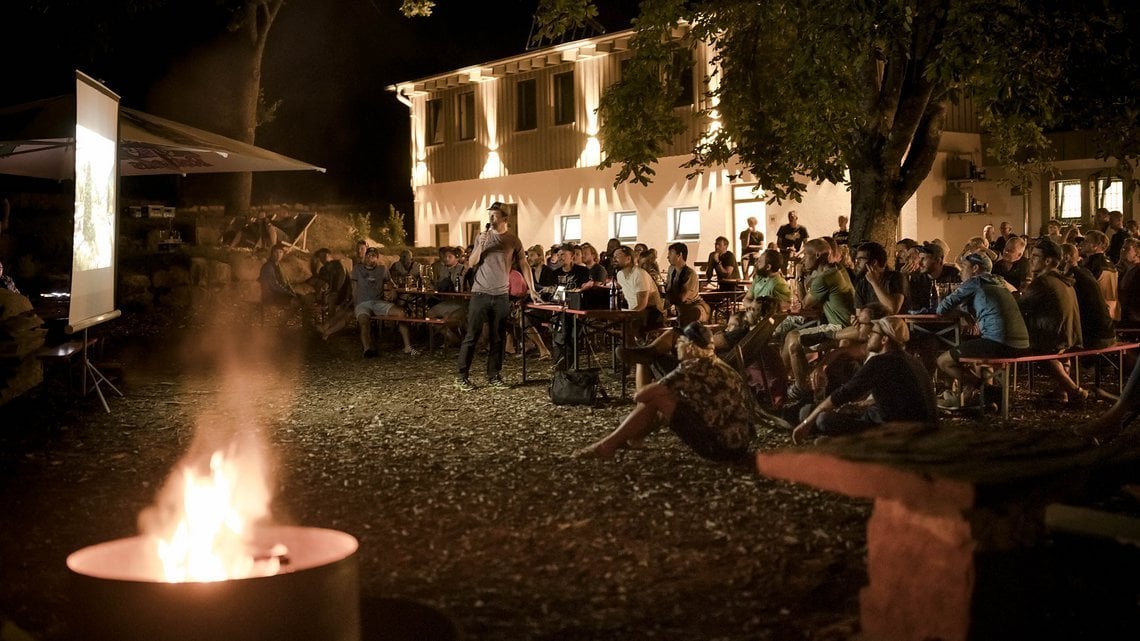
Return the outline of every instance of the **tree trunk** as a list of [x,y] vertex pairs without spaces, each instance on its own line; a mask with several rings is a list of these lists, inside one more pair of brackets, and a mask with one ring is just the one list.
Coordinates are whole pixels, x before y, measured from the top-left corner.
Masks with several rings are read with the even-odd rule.
[[872,168],[850,169],[851,208],[850,237],[852,247],[860,242],[871,240],[879,243],[890,251],[895,242],[900,215],[900,207],[898,203],[898,195],[889,186],[883,171]]

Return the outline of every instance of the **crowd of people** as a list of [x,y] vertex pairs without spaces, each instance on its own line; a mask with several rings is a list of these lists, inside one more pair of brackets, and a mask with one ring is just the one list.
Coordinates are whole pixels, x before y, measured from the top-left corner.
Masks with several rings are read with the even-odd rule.
[[[397,319],[410,312],[398,290],[418,284],[438,293],[466,292],[464,297],[433,298],[426,315],[448,321],[450,343],[459,347],[454,384],[461,391],[475,390],[470,371],[482,336],[487,349],[486,385],[510,388],[501,376],[505,353],[532,350],[558,368],[567,364],[567,330],[558,313],[537,314],[520,334],[517,313],[531,313],[522,302],[541,303],[575,290],[644,314],[633,323],[634,342],[619,351],[625,365],[635,368],[635,408],[614,432],[578,452],[579,457],[610,458],[619,448],[636,447],[662,420],[700,455],[720,461],[744,456],[753,427],[766,421],[792,426],[795,443],[853,433],[890,423],[937,425],[940,410],[986,405],[992,394],[991,373],[965,365],[963,358],[998,358],[1112,345],[1120,327],[1140,324],[1138,239],[1118,212],[1098,212],[1096,230],[1048,221],[1037,238],[1014,234],[1010,223],[987,227],[956,253],[938,238],[922,242],[904,237],[889,248],[870,240],[850,247],[846,216],[831,236],[811,237],[793,212],[768,245],[752,218],[740,235],[740,261],[722,236],[702,266],[691,265],[687,245],[675,242],[665,249],[666,269],[660,268],[656,250],[611,239],[601,253],[590,243],[528,248],[509,230],[505,208],[496,202],[488,211],[488,228],[466,248],[443,247],[432,265],[421,265],[406,251],[389,267],[380,264],[377,250],[361,245],[350,271],[326,249],[315,252],[322,316],[318,329],[325,338],[356,319],[365,358],[376,356],[373,316]],[[1056,384],[1043,399],[1062,404],[1082,403],[1090,396],[1060,359],[1043,364]],[[744,286],[742,310],[715,326],[702,292],[735,290]],[[275,247],[261,277],[267,303],[296,298],[276,266],[283,252]],[[925,323],[959,323],[966,338],[948,349],[931,331],[914,332]],[[415,355],[405,324],[397,323],[406,353]],[[759,346],[745,340],[767,323],[769,331]]]

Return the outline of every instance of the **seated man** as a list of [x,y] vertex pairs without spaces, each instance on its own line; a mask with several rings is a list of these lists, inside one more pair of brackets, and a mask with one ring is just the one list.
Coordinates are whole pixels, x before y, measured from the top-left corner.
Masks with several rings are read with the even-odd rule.
[[644,311],[644,317],[632,326],[633,338],[639,340],[644,338],[646,332],[661,327],[663,323],[664,309],[659,290],[649,274],[635,264],[631,248],[623,245],[614,250],[613,254],[617,269],[615,279],[625,300],[627,308],[632,311]]
[[927,242],[915,247],[921,257],[921,273],[909,283],[908,311],[914,313],[934,313],[940,295],[938,285],[956,284],[962,282],[961,273],[956,266],[945,263],[945,248],[937,242]]
[[690,447],[701,456],[716,461],[747,463],[750,457],[749,446],[755,432],[753,421],[760,414],[751,407],[751,397],[740,375],[715,356],[711,332],[697,321],[687,325],[676,342],[676,353],[680,362],[677,367],[658,381],[639,389],[634,396],[636,407],[611,434],[575,453],[575,457],[611,459],[619,448],[628,447],[649,435],[658,425],[658,416],[664,417],[673,431]]
[[807,320],[804,316],[787,316],[775,333],[785,332],[781,354],[786,369],[792,372],[794,382],[788,393],[789,401],[795,401],[807,397],[809,371],[805,347],[834,336],[836,332],[850,325],[854,312],[854,290],[846,270],[830,262],[830,245],[825,239],[817,238],[805,242],[803,249],[803,263],[806,274],[798,278],[796,285],[799,290],[803,311],[820,313],[819,326],[805,327]]
[[[386,293],[386,285],[391,285],[388,269],[379,263],[379,248],[370,247],[366,250],[364,263],[356,266],[353,270],[351,278],[355,285],[355,304],[354,313],[359,324],[364,359],[378,356],[372,333],[372,316],[388,316],[400,319],[406,315],[403,309],[394,303],[392,293]],[[404,344],[404,353],[417,356],[420,352],[411,346],[407,325],[399,322],[398,329]]]
[[258,279],[261,289],[261,301],[263,305],[282,306],[288,307],[299,305],[299,297],[285,277],[280,264],[286,253],[285,245],[279,243],[273,246],[266,261],[261,268]]
[[[980,254],[967,254],[963,259],[963,275],[966,279],[956,290],[940,301],[935,313],[944,315],[961,306],[975,318],[981,337],[963,342],[960,346],[941,353],[937,359],[937,368],[953,379],[961,382],[961,398],[945,405],[950,408],[975,404],[975,393],[981,383],[981,378],[971,370],[960,365],[960,357],[985,357],[998,358],[1024,356],[1029,346],[1028,331],[1015,300],[1002,278],[991,273],[992,263],[987,256]],[[1006,243],[1007,252],[1014,240]]]
[[1073,279],[1073,286],[1078,305],[1081,323],[1082,345],[1083,349],[1100,349],[1113,345],[1116,341],[1116,327],[1100,285],[1088,269],[1079,264],[1079,250],[1074,245],[1066,243],[1061,246],[1064,260],[1059,270]]
[[1020,290],[1025,283],[1029,272],[1029,260],[1025,255],[1026,241],[1017,235],[1006,241],[1000,260],[994,266],[992,271],[993,275],[1001,277],[1014,288]]
[[[920,361],[904,350],[909,337],[908,327],[902,319],[889,317],[875,321],[867,347],[873,354],[853,378],[821,402],[792,432],[793,443],[801,444],[814,435],[833,436],[852,434],[890,422],[918,422],[934,425],[938,419],[933,391],[927,374]],[[859,415],[844,413],[835,409],[866,398],[870,393],[875,402]]]
[[353,301],[351,282],[342,262],[334,257],[329,249],[323,248],[317,251],[314,256],[320,266],[316,277],[322,284],[323,295],[320,300],[324,319],[319,330],[323,339],[327,340],[331,335],[344,328],[352,313]]
[[1116,267],[1105,253],[1109,243],[1106,235],[1096,230],[1090,230],[1081,244],[1080,249],[1085,258],[1083,263],[1097,282],[1101,290],[1111,318],[1120,319],[1118,301],[1118,275]]
[[734,291],[735,283],[724,281],[729,280],[739,280],[740,275],[734,255],[728,248],[730,243],[727,238],[720,236],[715,240],[714,251],[710,253],[705,269],[705,280],[710,288],[714,287],[719,291]]
[[414,260],[410,250],[405,249],[400,252],[398,260],[389,267],[389,271],[392,282],[403,288],[410,288],[414,287],[419,283],[422,272],[422,268],[421,264]]
[[[589,269],[582,265],[576,264],[574,259],[576,247],[568,243],[561,246],[558,251],[559,265],[556,269],[545,271],[543,275],[544,280],[540,283],[543,292],[548,294],[555,292],[561,287],[563,291],[574,290],[586,290],[594,287],[595,283],[590,277]],[[571,359],[568,354],[571,343],[568,335],[571,324],[562,312],[558,312],[553,315],[552,344],[552,353],[556,366],[563,368],[569,366]]]
[[667,259],[670,266],[667,272],[665,295],[666,300],[676,307],[678,324],[681,328],[692,322],[707,322],[710,316],[710,307],[699,295],[699,278],[695,270],[687,265],[688,247],[683,243],[677,242],[669,245]]
[[751,305],[754,301],[764,298],[774,300],[780,312],[787,311],[791,300],[791,291],[786,279],[783,275],[783,256],[778,250],[768,249],[758,253],[753,265],[753,274],[750,287],[744,298],[745,306]]
[[[1040,354],[1056,354],[1082,345],[1081,320],[1072,278],[1061,273],[1058,268],[1063,258],[1060,245],[1046,238],[1038,239],[1030,254],[1032,281],[1022,294],[1018,302],[1028,330],[1031,351]],[[1061,360],[1045,361],[1046,371],[1059,384],[1059,389],[1048,399],[1064,402],[1079,402],[1087,399],[1089,392],[1083,389],[1067,375]]]
[[[887,268],[887,254],[885,248],[873,241],[861,243],[855,250],[855,274],[853,282],[856,315],[863,309],[874,304],[883,311],[874,318],[898,314],[905,300],[906,281],[902,273]],[[854,324],[837,331],[831,337],[842,344],[865,343],[867,339],[866,325]]]

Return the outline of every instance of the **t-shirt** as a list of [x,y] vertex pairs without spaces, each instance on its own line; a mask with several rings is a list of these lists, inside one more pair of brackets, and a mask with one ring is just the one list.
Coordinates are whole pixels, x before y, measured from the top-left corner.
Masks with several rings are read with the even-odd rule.
[[362,263],[355,266],[352,273],[352,279],[355,285],[355,297],[354,301],[356,305],[369,301],[382,300],[384,285],[390,279],[388,270],[383,264],[370,269]]
[[763,242],[764,238],[763,233],[758,230],[745,229],[740,234],[741,253],[746,253],[757,252],[763,249]]
[[418,278],[421,274],[421,264],[413,260],[410,266],[405,266],[399,259],[389,267],[389,272],[393,280],[401,286],[405,285],[403,280],[410,276]]
[[908,310],[913,311],[927,310],[933,312],[937,305],[935,298],[936,294],[934,283],[940,284],[961,283],[961,272],[956,266],[944,264],[941,273],[937,279],[932,278],[928,273],[915,273],[911,275],[906,305]]
[[[853,280],[855,308],[862,308],[871,303],[879,302],[873,286],[863,274]],[[901,273],[893,270],[884,270],[882,274],[882,283],[888,294],[902,294],[905,299],[906,291],[906,281]]]
[[900,350],[884,352],[868,360],[851,379],[831,395],[832,402],[841,405],[866,398],[869,393],[873,395],[884,422],[899,421],[917,421],[934,424],[938,417],[936,404],[928,372],[918,358]]
[[757,299],[767,297],[782,303],[789,303],[791,299],[791,291],[786,279],[778,273],[763,275],[758,271],[753,277],[750,292],[751,299]]
[[1040,353],[1055,353],[1081,345],[1081,322],[1075,291],[1072,286],[1073,279],[1053,269],[1035,277],[1022,294],[1018,301],[1029,332],[1031,349]]
[[509,232],[500,233],[490,230],[485,233],[485,241],[480,257],[480,263],[477,269],[471,291],[491,295],[504,295],[509,293],[509,274],[512,264],[523,251],[521,241],[513,234]]
[[1029,262],[1028,257],[1023,255],[1018,261],[1011,263],[1005,260],[1001,260],[994,264],[992,272],[995,275],[1000,276],[1014,287],[1020,289],[1028,276],[1029,270]]
[[569,290],[579,289],[585,284],[591,280],[589,271],[584,265],[572,265],[570,270],[568,271],[560,267],[556,269],[544,272],[541,283],[544,287],[549,286],[562,286]]
[[595,283],[602,283],[608,279],[608,275],[607,271],[603,265],[599,263],[595,263],[593,266],[588,268],[588,272],[591,280],[595,281]]
[[835,241],[837,245],[848,245],[849,235],[849,230],[838,230],[832,233],[832,237]]
[[850,318],[854,313],[854,290],[846,271],[832,266],[827,266],[817,275],[813,277],[810,284],[809,293],[813,300],[822,305],[823,316],[828,324],[846,326],[850,325]]
[[789,224],[785,224],[780,227],[777,232],[777,248],[782,249],[794,248],[797,252],[801,249],[803,242],[809,238],[808,232],[804,226],[800,225],[794,228]]
[[647,308],[653,307],[663,312],[663,303],[657,286],[650,275],[644,270],[639,267],[634,266],[629,271],[623,270],[618,271],[615,278],[627,303],[628,309],[633,309],[637,306],[638,294],[643,291],[649,291]]
[[705,278],[711,282],[714,278],[718,283],[718,289],[722,291],[730,291],[734,289],[734,285],[730,283],[722,283],[714,266],[718,262],[723,270],[727,270],[730,274],[725,278],[734,279],[739,279],[739,272],[735,258],[731,251],[727,251],[718,257],[715,251],[709,255],[705,270]]

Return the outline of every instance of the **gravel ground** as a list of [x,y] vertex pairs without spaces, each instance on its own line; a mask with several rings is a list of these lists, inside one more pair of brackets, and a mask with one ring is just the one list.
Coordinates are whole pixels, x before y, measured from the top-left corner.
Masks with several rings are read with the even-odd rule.
[[[386,343],[379,359],[362,360],[356,338],[347,332],[322,343],[294,327],[256,329],[242,314],[226,309],[219,320],[126,316],[98,330],[107,335],[105,357],[121,369],[123,398],[112,398],[110,415],[93,398],[70,400],[52,383],[0,409],[0,615],[41,640],[82,638],[68,630],[65,556],[83,546],[135,534],[138,514],[151,503],[167,475],[192,444],[224,438],[236,430],[256,430],[265,437],[276,463],[274,513],[280,522],[339,529],[358,537],[366,638],[376,635],[379,604],[412,601],[444,613],[465,639],[845,639],[857,633],[857,591],[865,581],[865,525],[870,503],[758,477],[753,471],[704,462],[665,430],[651,437],[645,450],[627,452],[610,462],[573,460],[570,453],[612,429],[632,405],[618,400],[594,410],[552,406],[542,383],[464,393],[453,390],[454,348],[412,358]],[[1014,418],[1014,428],[1055,429],[1082,416],[1035,408],[1031,419]],[[757,437],[760,448],[788,445],[788,433],[767,431]],[[519,359],[508,357],[505,379],[520,381]],[[481,386],[483,356],[477,357],[473,380]],[[957,428],[978,429],[978,424],[954,421]]]

